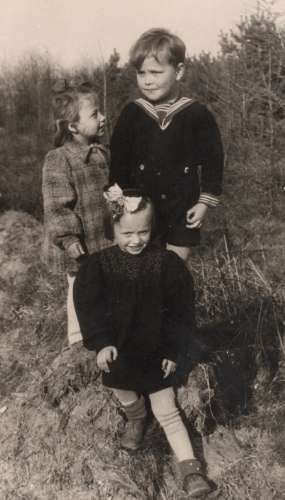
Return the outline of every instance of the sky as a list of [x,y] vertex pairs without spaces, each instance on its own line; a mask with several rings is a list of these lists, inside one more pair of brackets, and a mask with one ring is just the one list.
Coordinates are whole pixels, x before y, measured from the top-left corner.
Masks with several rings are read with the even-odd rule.
[[[121,63],[127,62],[130,47],[143,32],[151,28],[158,27],[166,28],[182,38],[187,47],[187,54],[191,56],[200,54],[202,51],[216,55],[219,49],[219,32],[229,33],[240,20],[241,16],[249,15],[256,10],[257,0],[1,0],[0,9],[0,62],[13,63],[17,62],[25,52],[32,51],[50,55],[52,59],[65,67],[74,67],[87,59],[99,65],[102,60],[107,62],[115,47],[121,56]],[[285,0],[278,0],[275,10],[285,10]]]

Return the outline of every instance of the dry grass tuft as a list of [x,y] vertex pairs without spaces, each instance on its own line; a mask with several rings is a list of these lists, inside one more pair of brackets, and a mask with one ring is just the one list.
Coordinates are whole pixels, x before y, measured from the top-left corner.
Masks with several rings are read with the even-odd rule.
[[[46,500],[134,500],[180,500],[186,496],[180,489],[177,465],[160,426],[150,417],[142,448],[137,454],[129,454],[119,448],[119,440],[125,420],[122,410],[110,391],[103,388],[94,353],[90,353],[80,346],[74,349],[66,349],[65,301],[66,295],[65,277],[50,276],[41,264],[39,258],[42,230],[41,224],[25,213],[8,212],[0,217],[0,261],[1,327],[0,368],[1,372],[0,487],[5,499]],[[205,247],[192,256],[192,264],[197,290],[197,305],[202,357],[191,373],[186,386],[177,389],[177,398],[197,455],[207,468],[214,490],[208,500],[268,500],[284,498],[284,451],[285,433],[284,422],[284,288],[260,259],[232,253],[225,239],[224,248],[215,253]]]

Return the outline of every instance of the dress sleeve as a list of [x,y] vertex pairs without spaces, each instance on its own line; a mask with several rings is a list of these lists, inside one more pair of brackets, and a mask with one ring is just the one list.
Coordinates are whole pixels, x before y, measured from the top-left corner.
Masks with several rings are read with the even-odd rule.
[[[198,118],[197,139],[199,151],[200,163],[202,167],[201,180],[201,192],[212,196],[214,200],[222,194],[222,189],[221,185],[222,181],[224,159],[223,146],[219,129],[213,114],[203,105],[200,109],[199,117]],[[207,199],[211,202],[211,196]]]
[[42,186],[44,205],[44,212],[45,226],[50,237],[53,243],[63,249],[82,238],[84,233],[81,221],[74,211],[77,201],[77,195],[68,161],[64,153],[59,150],[54,150],[47,154],[43,169],[43,177]]
[[110,185],[117,183],[121,189],[131,188],[135,187],[132,183],[132,166],[131,162],[132,152],[134,146],[137,115],[139,108],[135,103],[129,103],[122,111],[115,126],[111,137],[110,144],[111,159],[110,163],[109,180]]
[[164,295],[164,318],[163,323],[167,342],[165,358],[176,362],[177,358],[183,347],[194,344],[197,337],[197,331],[195,311],[195,297],[194,292],[193,279],[184,262],[172,251],[168,251],[168,254],[165,260],[163,273]]
[[108,322],[108,317],[110,314],[108,307],[108,289],[99,260],[98,254],[94,254],[83,262],[77,274],[74,284],[73,294],[75,308],[79,323],[83,339],[84,346],[89,350],[98,352],[105,347],[117,345],[117,335],[113,328]]

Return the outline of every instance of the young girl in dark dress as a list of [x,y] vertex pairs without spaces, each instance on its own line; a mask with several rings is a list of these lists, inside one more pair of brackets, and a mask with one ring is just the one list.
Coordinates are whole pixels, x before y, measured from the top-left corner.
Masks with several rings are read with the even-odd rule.
[[148,393],[153,413],[163,428],[167,438],[178,460],[183,483],[190,499],[210,492],[210,488],[201,469],[201,464],[195,459],[189,437],[176,406],[171,374],[176,370],[178,356],[182,349],[194,343],[196,335],[195,309],[192,277],[182,261],[174,252],[149,244],[154,223],[154,209],[149,199],[137,191],[127,190],[123,192],[115,185],[106,193],[108,208],[104,223],[105,236],[117,244],[93,254],[82,263],[74,284],[74,302],[82,333],[84,346],[90,350],[96,350],[98,364],[103,373],[103,384],[112,389],[124,408],[128,419],[120,445],[127,450],[137,450],[142,440],[146,415],[143,393]]

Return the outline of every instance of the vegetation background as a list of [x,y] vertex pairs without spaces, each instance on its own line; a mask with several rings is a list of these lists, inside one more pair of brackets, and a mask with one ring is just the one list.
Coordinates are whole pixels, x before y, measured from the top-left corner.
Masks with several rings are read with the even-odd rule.
[[[214,490],[209,499],[262,500],[285,500],[285,412],[284,395],[285,365],[284,314],[285,296],[284,160],[285,152],[285,29],[279,26],[278,17],[264,7],[238,24],[234,32],[220,35],[221,53],[216,59],[205,53],[186,60],[186,73],[181,87],[182,93],[206,104],[216,117],[222,133],[226,156],[223,200],[218,208],[211,212],[204,230],[201,248],[192,252],[191,265],[196,284],[198,319],[203,355],[185,387],[178,390],[178,399],[185,417],[192,422],[190,430],[197,454],[207,466]],[[65,351],[65,283],[63,277],[50,275],[40,262],[42,226],[41,172],[45,155],[52,147],[53,130],[50,113],[50,89],[58,77],[73,79],[83,74],[97,86],[107,120],[106,143],[123,106],[137,95],[134,70],[127,64],[121,67],[119,55],[115,50],[107,62],[96,68],[87,62],[74,69],[64,70],[48,59],[29,52],[14,68],[4,64],[0,70],[0,270],[0,321],[1,325],[0,372],[1,465],[0,500],[103,499],[172,499],[185,498],[174,482],[177,470],[164,437],[155,422],[150,422],[142,452],[133,457],[120,450],[117,440],[124,423],[121,409],[108,391],[102,388],[93,353]]]

